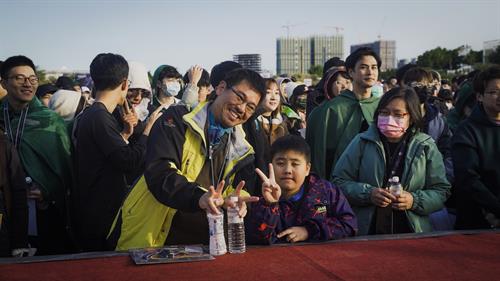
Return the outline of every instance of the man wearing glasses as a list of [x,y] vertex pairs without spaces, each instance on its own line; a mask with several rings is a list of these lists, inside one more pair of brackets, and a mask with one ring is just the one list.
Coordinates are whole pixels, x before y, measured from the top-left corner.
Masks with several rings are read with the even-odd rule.
[[[206,213],[218,213],[224,204],[224,198],[233,193],[237,195],[249,195],[244,191],[238,192],[244,186],[248,193],[253,194],[254,184],[254,150],[246,140],[241,124],[249,119],[265,95],[265,87],[263,79],[256,72],[245,69],[237,69],[228,73],[215,89],[217,97],[214,101],[201,103],[189,113],[185,106],[171,106],[153,128],[148,143],[145,174],[127,197],[115,226],[110,234],[110,242],[118,249],[125,249],[137,247],[183,244],[208,244],[209,240],[208,225]],[[246,214],[246,202],[255,200],[255,197],[240,196],[240,217]]]
[[38,254],[60,254],[68,251],[68,241],[65,229],[65,195],[71,184],[71,172],[70,143],[66,127],[62,119],[54,112],[43,106],[39,100],[34,97],[39,83],[33,62],[25,56],[14,56],[7,59],[2,65],[0,73],[2,80],[2,86],[9,92],[1,104],[0,125],[10,141],[19,153],[23,167],[27,174],[26,181],[30,186],[28,192],[29,206],[29,226],[28,230],[31,245],[38,248]]

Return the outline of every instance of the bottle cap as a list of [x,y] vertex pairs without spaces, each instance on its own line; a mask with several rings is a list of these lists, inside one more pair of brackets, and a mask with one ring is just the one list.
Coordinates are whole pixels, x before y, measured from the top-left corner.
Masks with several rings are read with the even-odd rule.
[[393,176],[392,178],[392,182],[399,183],[399,177],[397,176]]
[[231,202],[236,203],[239,201],[239,197],[237,196],[231,196],[230,199]]
[[32,178],[30,177],[25,177],[25,181],[27,184],[31,184],[32,182]]

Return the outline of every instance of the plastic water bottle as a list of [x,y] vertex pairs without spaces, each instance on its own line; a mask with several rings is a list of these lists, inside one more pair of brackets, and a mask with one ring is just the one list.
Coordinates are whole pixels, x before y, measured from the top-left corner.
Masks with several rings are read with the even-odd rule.
[[[243,253],[246,251],[245,238],[245,229],[244,225],[243,218],[239,216],[238,211],[239,213],[239,207],[238,206],[234,207],[228,207],[227,211],[228,217],[228,235],[229,253]],[[230,198],[231,202],[237,204],[239,198],[234,196]]]
[[402,191],[402,187],[399,181],[399,177],[397,176],[393,176],[389,181],[390,184],[389,189],[390,193],[394,195],[394,196],[398,196],[400,195]]
[[226,244],[224,234],[224,216],[221,210],[219,215],[207,213],[207,217],[209,224],[209,248],[210,254],[216,256],[226,254],[227,252]]

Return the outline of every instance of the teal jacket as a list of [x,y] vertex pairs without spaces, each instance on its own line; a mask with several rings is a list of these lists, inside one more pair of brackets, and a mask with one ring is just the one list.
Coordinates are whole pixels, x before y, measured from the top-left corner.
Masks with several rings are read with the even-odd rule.
[[[355,137],[337,162],[332,175],[333,183],[341,188],[352,207],[358,219],[359,235],[367,235],[376,209],[370,200],[372,189],[382,187],[385,173],[386,165],[384,149],[378,130],[373,124],[366,132],[359,134]],[[441,154],[431,137],[423,133],[416,133],[409,142],[404,161],[404,168],[401,181],[404,190],[411,193],[414,201],[411,209],[406,211],[407,218],[414,232],[427,232],[432,230],[428,215],[444,207],[444,203],[450,194],[451,186],[447,180],[444,166]]]
[[373,121],[374,113],[378,105],[379,98],[371,97],[361,101],[356,98],[353,92],[346,90],[333,99],[326,102],[316,108],[310,115],[307,123],[306,140],[311,148],[311,156],[312,170],[318,174],[321,178],[328,178],[336,162],[354,137],[361,131],[363,122],[366,122],[369,126]]

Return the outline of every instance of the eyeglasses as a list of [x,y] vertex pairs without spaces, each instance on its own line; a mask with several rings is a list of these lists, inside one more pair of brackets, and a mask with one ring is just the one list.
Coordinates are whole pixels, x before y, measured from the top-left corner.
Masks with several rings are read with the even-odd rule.
[[141,95],[142,98],[146,98],[149,97],[149,92],[147,90],[141,89],[135,89],[137,88],[131,89],[129,88],[128,92],[127,93],[127,97],[130,98],[134,98],[140,95]]
[[498,98],[500,95],[500,90],[492,90],[484,93],[488,95],[489,95],[493,97]]
[[391,112],[388,110],[383,109],[378,111],[378,115],[381,116],[386,117],[391,115],[392,116],[398,118],[403,118],[409,115],[409,113],[397,112]]
[[237,91],[232,87],[229,87],[232,92],[237,96],[240,105],[245,105],[245,110],[248,115],[251,115],[256,112],[255,111],[257,106],[255,104],[247,102],[244,94]]
[[19,84],[23,84],[27,81],[29,81],[31,85],[35,85],[38,84],[39,79],[34,75],[32,75],[28,77],[24,75],[20,74],[9,77],[7,78],[10,79],[14,79],[15,82]]

